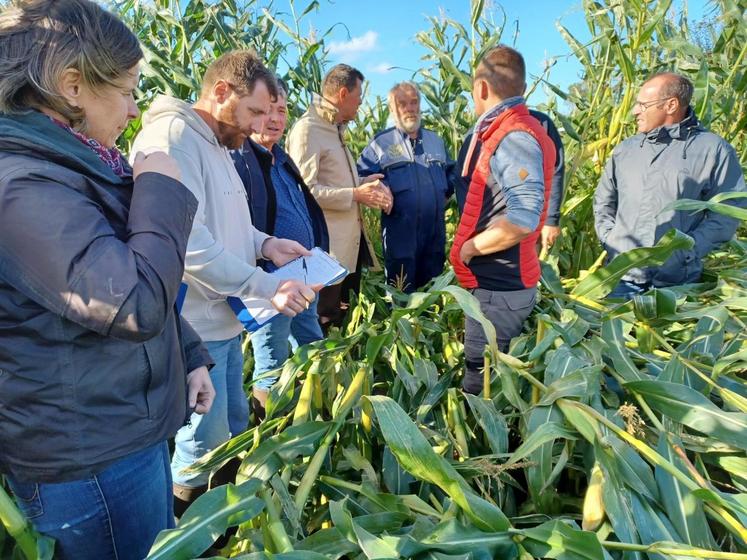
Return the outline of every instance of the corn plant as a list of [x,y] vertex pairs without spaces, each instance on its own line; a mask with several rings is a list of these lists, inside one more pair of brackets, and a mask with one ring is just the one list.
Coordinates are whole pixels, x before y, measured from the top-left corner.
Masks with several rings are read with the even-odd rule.
[[[671,68],[691,75],[696,85],[695,108],[702,122],[734,144],[743,164],[747,158],[745,88],[747,84],[745,2],[730,0],[712,2],[717,18],[696,45],[685,17],[676,15],[670,0],[583,1],[592,40],[582,45],[560,22],[557,27],[584,68],[582,79],[566,92],[551,83],[547,73],[534,78],[529,88],[547,87],[552,93],[548,106],[563,129],[568,170],[561,239],[544,264],[538,307],[506,355],[497,350],[494,331],[471,294],[453,285],[453,273],[448,269],[421,292],[407,295],[384,283],[380,274],[369,273],[342,329],[334,329],[325,340],[300,348],[281,370],[268,399],[266,421],[229,441],[190,467],[192,471],[210,471],[236,457],[242,461],[236,483],[212,489],[192,505],[174,530],[161,533],[148,558],[192,558],[204,552],[229,526],[238,528],[220,556],[247,559],[396,558],[535,558],[634,560],[680,558],[747,559],[747,243],[739,237],[709,257],[701,284],[651,291],[623,304],[605,298],[627,269],[662,264],[673,251],[690,247],[693,240],[673,230],[654,247],[627,252],[604,267],[592,229],[590,200],[604,162],[619,140],[635,132],[629,115],[637,86],[652,72]],[[271,9],[259,11],[254,3],[124,2],[119,7],[154,56],[141,86],[145,100],[164,90],[193,99],[206,61],[228,48],[253,44],[273,66],[287,67],[297,116],[319,84],[326,60],[324,36],[303,36],[298,22],[318,5],[313,1],[298,12],[290,3],[292,23]],[[471,71],[482,52],[502,39],[506,20],[476,0],[467,26],[441,16],[430,18],[431,29],[416,37],[428,50],[419,75],[427,105],[426,124],[441,134],[454,155],[473,118],[468,108]],[[484,390],[479,398],[459,391],[463,365],[463,321],[466,314],[482,323],[489,341],[484,357]],[[386,122],[389,110],[379,98],[350,126],[349,139],[355,155]],[[744,220],[744,211],[718,201],[677,203],[682,210],[724,212]],[[367,227],[378,238],[377,216],[366,214]],[[453,231],[456,216],[450,212],[448,228]]]

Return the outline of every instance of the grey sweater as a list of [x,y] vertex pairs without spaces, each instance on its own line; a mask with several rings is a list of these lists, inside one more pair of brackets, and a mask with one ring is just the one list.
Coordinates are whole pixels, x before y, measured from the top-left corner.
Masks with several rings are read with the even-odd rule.
[[162,150],[170,154],[178,163],[182,176],[182,182],[198,200],[198,206],[188,243],[185,262],[185,282],[189,285],[182,313],[204,341],[226,340],[240,334],[242,327],[226,302],[228,296],[271,299],[280,283],[256,265],[263,243],[269,236],[253,227],[244,187],[227,149],[221,145],[210,128],[187,102],[163,95],[158,97],[143,116],[143,129],[136,139],[131,152],[132,158],[140,151],[147,153],[156,150]]
[[[610,259],[633,248],[653,246],[668,230],[677,229],[695,239],[694,249],[676,252],[661,268],[633,269],[623,278],[629,281],[665,286],[699,281],[702,270],[702,260],[709,252],[733,237],[740,221],[717,213],[663,210],[669,204],[680,199],[708,200],[718,193],[746,190],[742,171],[734,148],[721,137],[704,129],[690,108],[685,119],[675,125],[659,127],[647,133],[640,133],[627,139],[615,148],[605,167],[594,197],[595,228],[598,236]],[[746,199],[738,199],[730,204],[743,204]]]

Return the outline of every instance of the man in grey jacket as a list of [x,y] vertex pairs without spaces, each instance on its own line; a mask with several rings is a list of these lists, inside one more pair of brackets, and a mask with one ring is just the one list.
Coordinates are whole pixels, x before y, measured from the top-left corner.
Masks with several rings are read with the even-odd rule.
[[627,299],[654,286],[659,287],[698,282],[703,269],[702,259],[711,251],[732,237],[737,229],[738,220],[713,212],[689,212],[662,209],[678,199],[708,200],[722,192],[745,191],[745,182],[738,158],[733,147],[721,137],[702,128],[689,104],[693,91],[692,83],[685,77],[672,73],[660,73],[643,83],[633,109],[639,132],[616,147],[606,165],[595,194],[594,203],[595,226],[597,234],[610,259],[621,253],[635,248],[652,246],[668,231],[674,228],[692,237],[695,243],[692,249],[676,251],[661,267],[631,269],[609,296]]

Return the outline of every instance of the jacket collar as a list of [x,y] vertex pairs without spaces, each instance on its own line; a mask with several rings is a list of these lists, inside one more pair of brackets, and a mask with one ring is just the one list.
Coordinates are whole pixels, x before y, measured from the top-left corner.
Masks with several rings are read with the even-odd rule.
[[[410,138],[409,133],[399,128],[399,127],[395,126],[394,129],[399,135],[402,141],[408,141]],[[417,131],[416,140],[422,140],[423,134],[423,129],[422,124]]]
[[95,153],[72,134],[54,123],[48,116],[36,110],[30,110],[24,113],[11,115],[0,113],[0,151],[23,154],[54,162],[64,167],[77,170],[85,175],[116,184],[131,181],[131,173],[127,167],[128,173],[123,177],[119,177]]
[[515,96],[503,100],[480,116],[475,126],[475,130],[479,136],[490,127],[490,126],[501,113],[512,107],[525,103],[523,96]]
[[684,119],[677,123],[670,125],[657,127],[644,134],[645,141],[653,142],[665,141],[668,138],[680,140],[686,140],[697,131],[703,130],[692,108],[693,107],[689,107]]
[[339,110],[330,102],[318,94],[312,94],[312,100],[309,109],[309,113],[313,116],[333,126],[344,126],[336,122],[336,118]]

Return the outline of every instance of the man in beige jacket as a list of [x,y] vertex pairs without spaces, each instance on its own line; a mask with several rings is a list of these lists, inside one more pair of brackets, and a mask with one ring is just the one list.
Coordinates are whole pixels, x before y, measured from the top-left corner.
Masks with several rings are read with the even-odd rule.
[[373,251],[365,234],[360,211],[360,204],[389,212],[392,205],[392,193],[380,180],[384,176],[379,174],[370,175],[362,183],[358,176],[354,159],[344,142],[344,134],[347,123],[353,120],[361,103],[362,84],[364,77],[360,71],[345,64],[338,64],[329,71],[322,82],[322,94],[314,96],[308,109],[290,130],[286,143],[287,151],[299,168],[304,180],[324,212],[330,236],[330,253],[351,273],[342,283],[322,289],[319,295],[318,313],[323,326],[342,323],[350,289],[357,291],[360,284],[360,270],[362,265],[373,264]]

